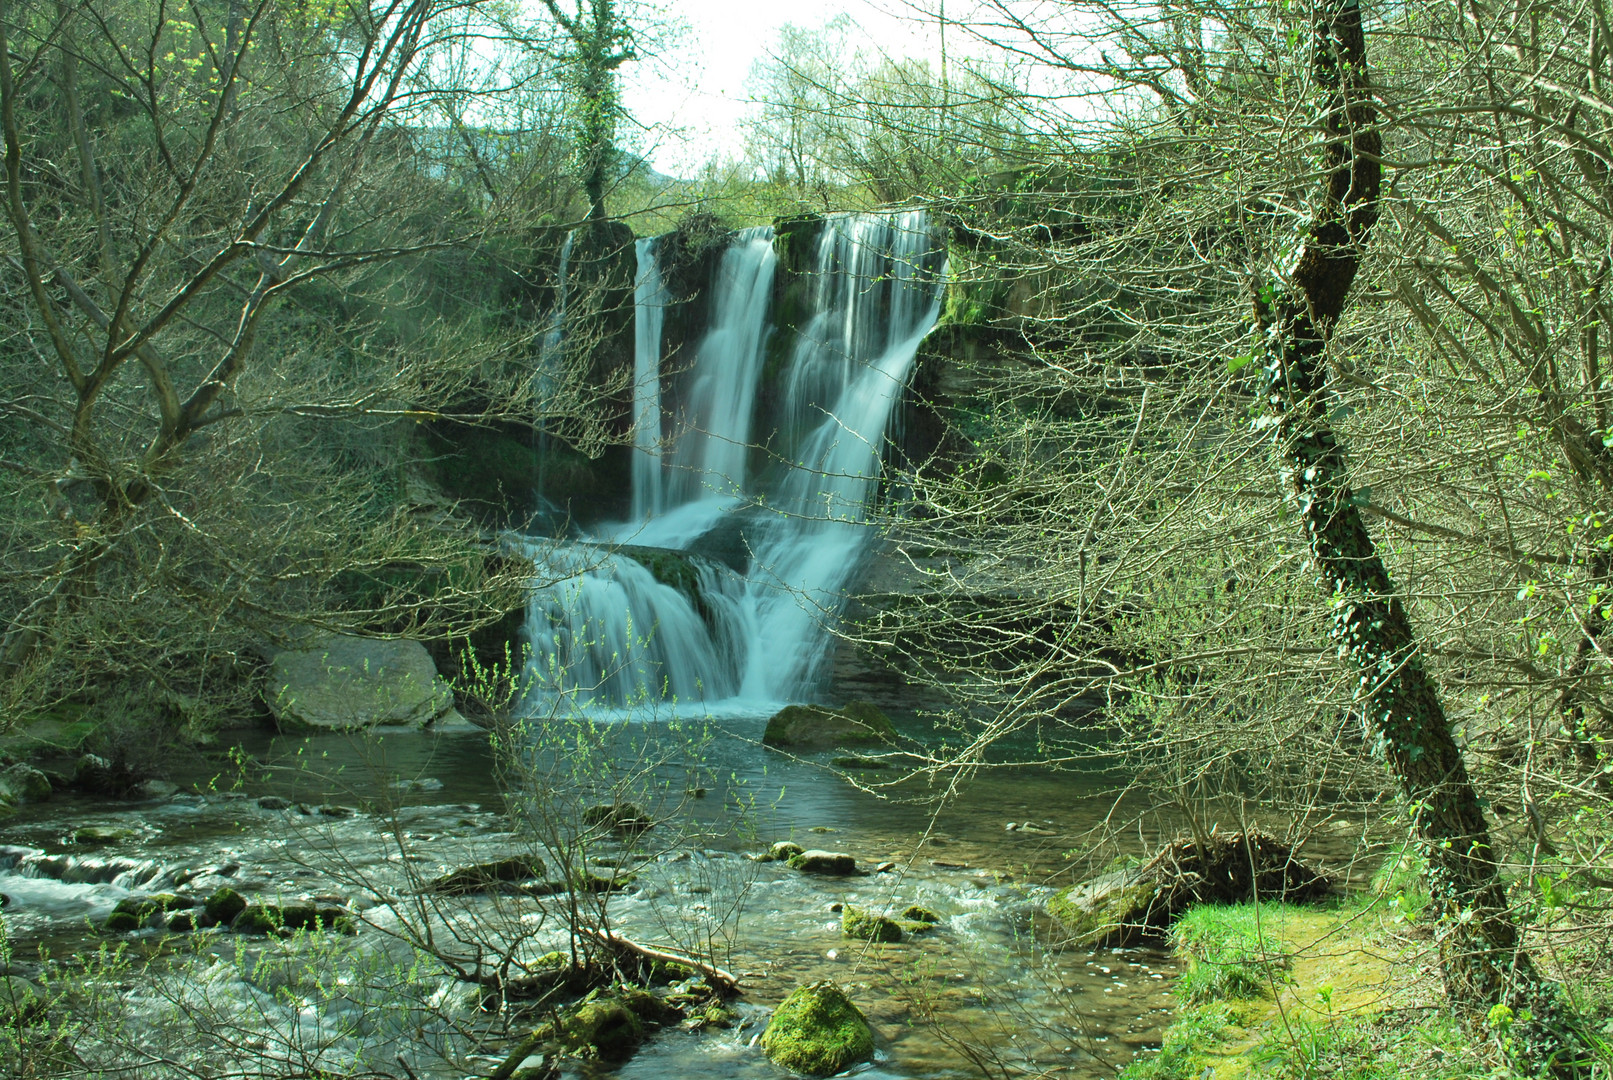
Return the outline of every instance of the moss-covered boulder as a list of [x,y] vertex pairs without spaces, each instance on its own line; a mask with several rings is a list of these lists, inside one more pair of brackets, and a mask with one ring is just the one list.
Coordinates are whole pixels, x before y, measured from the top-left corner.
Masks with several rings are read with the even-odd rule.
[[897,734],[888,717],[874,705],[861,702],[854,702],[838,708],[810,705],[789,705],[770,718],[762,740],[765,746],[783,749],[810,751],[876,745],[894,740]]
[[0,803],[22,804],[47,801],[53,793],[53,786],[45,773],[24,763],[16,763],[0,771]]
[[933,925],[941,921],[941,917],[931,909],[918,905],[911,905],[902,912],[902,918],[911,922]]
[[71,834],[70,841],[73,845],[90,847],[111,846],[120,844],[136,838],[138,834],[133,829],[98,826],[86,826],[76,830]]
[[842,911],[841,925],[843,935],[848,938],[879,943],[895,943],[903,940],[904,934],[900,925],[890,918],[852,906],[848,904]]
[[872,1057],[874,1049],[873,1032],[867,1020],[841,989],[834,982],[824,981],[796,988],[778,1007],[761,1040],[762,1049],[775,1064],[812,1076],[829,1076]]
[[636,804],[625,802],[592,806],[584,810],[582,816],[583,824],[593,828],[604,828],[625,838],[635,837],[650,829],[654,823],[649,814]]
[[502,890],[517,883],[542,878],[546,870],[545,864],[540,858],[530,855],[515,855],[450,871],[427,883],[426,891],[443,895],[458,896]]
[[223,887],[214,892],[204,903],[202,918],[199,923],[204,927],[219,926],[228,926],[248,905],[247,900],[233,888]]
[[128,897],[118,902],[108,917],[105,928],[114,932],[130,932],[159,921],[158,917],[176,911],[184,910],[193,906],[192,901],[170,893],[162,893],[145,896]]
[[786,861],[789,866],[802,872],[830,876],[847,876],[857,872],[854,858],[848,854],[809,849],[792,856]]
[[804,848],[800,845],[790,841],[778,841],[769,846],[768,851],[757,857],[757,861],[786,861],[804,853]]
[[1100,876],[1059,892],[1048,903],[1048,910],[1063,926],[1076,945],[1094,947],[1127,944],[1141,936],[1156,934],[1163,930],[1172,914],[1161,904],[1157,884],[1136,868]]

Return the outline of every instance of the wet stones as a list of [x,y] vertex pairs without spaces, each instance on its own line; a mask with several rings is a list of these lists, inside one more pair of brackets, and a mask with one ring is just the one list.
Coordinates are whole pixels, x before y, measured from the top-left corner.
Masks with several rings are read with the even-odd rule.
[[246,899],[233,888],[223,887],[214,892],[204,904],[203,921],[204,926],[230,925],[235,919],[248,905]]
[[842,934],[847,938],[878,943],[896,943],[903,940],[904,934],[901,926],[894,920],[847,904],[843,909],[841,919]]
[[163,893],[140,897],[129,897],[116,903],[104,927],[111,932],[130,932],[149,926],[162,925],[167,921],[161,916],[195,906],[196,900],[189,898],[184,898],[171,893]]
[[426,885],[426,891],[446,896],[460,896],[499,891],[514,891],[512,887],[520,883],[542,878],[546,870],[545,864],[538,857],[529,855],[516,855],[455,870],[435,878]]
[[856,873],[856,866],[854,858],[848,854],[812,849],[802,851],[787,858],[787,864],[792,868],[805,873],[833,876],[848,876]]
[[874,1049],[873,1033],[868,1021],[840,988],[832,982],[824,981],[799,987],[781,1002],[761,1039],[761,1045],[768,1058],[778,1065],[812,1076],[829,1076],[872,1057]]
[[583,824],[591,828],[604,828],[624,838],[636,837],[652,827],[655,822],[642,808],[632,803],[617,803],[592,806],[583,811],[581,818]]
[[804,850],[801,845],[788,841],[779,841],[774,843],[769,847],[768,851],[757,857],[757,861],[785,861],[802,854]]

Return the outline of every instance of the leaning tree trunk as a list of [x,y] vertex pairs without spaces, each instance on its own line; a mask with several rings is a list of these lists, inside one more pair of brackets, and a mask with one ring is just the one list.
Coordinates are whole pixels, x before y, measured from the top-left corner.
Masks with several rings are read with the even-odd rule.
[[1326,408],[1326,350],[1378,214],[1381,142],[1367,78],[1364,37],[1358,0],[1334,0],[1318,17],[1312,48],[1313,75],[1324,100],[1321,119],[1326,190],[1318,200],[1291,275],[1275,295],[1257,302],[1258,322],[1267,336],[1270,409],[1288,482],[1297,498],[1311,558],[1332,598],[1332,638],[1359,672],[1358,694],[1381,753],[1412,810],[1416,840],[1425,858],[1445,986],[1454,1008],[1471,1019],[1482,1019],[1498,1004],[1512,1009],[1514,1043],[1535,1065],[1570,1070],[1574,1043],[1561,1026],[1555,988],[1538,977],[1509,911],[1486,821],[1404,609],[1360,512]]

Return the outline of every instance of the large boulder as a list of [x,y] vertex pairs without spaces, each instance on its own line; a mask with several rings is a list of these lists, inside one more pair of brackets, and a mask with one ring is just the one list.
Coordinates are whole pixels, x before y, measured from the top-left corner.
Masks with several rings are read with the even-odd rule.
[[452,706],[454,697],[423,645],[416,641],[401,639],[384,640],[331,634],[309,648],[281,651],[272,658],[266,700],[282,730],[355,730],[378,726],[420,727]]
[[1286,901],[1313,900],[1330,891],[1331,881],[1323,872],[1299,860],[1290,847],[1269,834],[1252,832],[1214,833],[1202,840],[1184,836],[1172,842],[1146,863],[1108,873],[1057,893],[1048,903],[1048,911],[1065,927],[1076,944],[1095,947],[1127,945],[1140,938],[1163,935],[1177,916],[1196,903],[1239,903],[1257,898]]
[[809,751],[874,745],[894,740],[896,733],[888,717],[875,706],[862,702],[854,702],[840,708],[809,705],[789,705],[770,718],[762,740],[764,745],[774,748]]
[[26,764],[18,763],[0,771],[0,803],[17,804],[46,801],[51,797],[53,789],[50,780],[43,772]]
[[840,988],[832,982],[824,981],[796,988],[779,1006],[761,1039],[762,1049],[775,1064],[812,1076],[829,1076],[872,1057],[874,1049],[873,1033],[868,1021]]

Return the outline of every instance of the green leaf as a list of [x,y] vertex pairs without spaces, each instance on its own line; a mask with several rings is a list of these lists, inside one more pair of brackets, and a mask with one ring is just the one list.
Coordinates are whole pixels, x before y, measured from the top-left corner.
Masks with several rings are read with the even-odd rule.
[[1252,353],[1229,359],[1227,365],[1229,373],[1235,373],[1252,362],[1254,358]]

